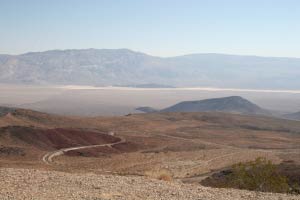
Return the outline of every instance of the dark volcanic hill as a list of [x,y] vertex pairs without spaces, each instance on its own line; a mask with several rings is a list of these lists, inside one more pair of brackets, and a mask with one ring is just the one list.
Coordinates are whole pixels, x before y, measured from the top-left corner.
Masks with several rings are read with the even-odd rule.
[[137,108],[135,109],[137,110],[145,113],[149,113],[155,112],[159,111],[151,107],[139,107]]
[[242,114],[257,115],[270,115],[272,114],[268,111],[263,109],[249,101],[241,97],[237,96],[232,96],[230,97],[218,98],[202,100],[198,101],[185,101],[164,109],[160,111],[163,112],[212,112],[210,111],[217,112],[225,112]]
[[296,113],[287,114],[283,116],[284,118],[294,120],[300,120],[300,112],[296,112]]
[[170,87],[197,86],[224,87],[257,88],[290,89],[299,89],[300,81],[299,77],[300,75],[300,59],[296,58],[280,58],[230,55],[216,54],[194,54],[167,58],[151,56],[146,54],[125,49],[83,49],[81,50],[54,50],[42,52],[35,52],[18,55],[0,55],[0,83],[21,84],[30,84],[39,85],[43,84],[66,85],[95,85],[100,86],[123,85],[128,85],[148,87],[153,83]]
[[16,109],[15,108],[5,107],[0,106],[0,117],[12,112],[14,112]]

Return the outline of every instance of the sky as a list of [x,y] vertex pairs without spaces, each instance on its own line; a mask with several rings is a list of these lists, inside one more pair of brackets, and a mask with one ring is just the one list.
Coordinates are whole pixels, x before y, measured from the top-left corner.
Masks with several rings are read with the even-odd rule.
[[19,54],[27,52],[61,49],[105,48],[110,49],[126,48],[147,53],[151,55],[167,57],[193,53],[216,53],[284,57],[300,57],[300,0],[295,0],[0,0],[0,54]]

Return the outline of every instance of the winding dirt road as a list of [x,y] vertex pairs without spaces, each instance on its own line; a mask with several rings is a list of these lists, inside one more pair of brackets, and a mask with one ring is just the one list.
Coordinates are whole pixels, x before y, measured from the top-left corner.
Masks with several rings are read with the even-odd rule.
[[50,165],[53,163],[53,159],[56,157],[60,156],[67,152],[82,149],[92,148],[101,147],[112,147],[114,145],[120,144],[126,142],[126,140],[125,139],[120,137],[120,141],[112,143],[103,144],[95,145],[81,146],[65,148],[61,149],[51,152],[46,153],[42,158],[42,160],[45,164]]

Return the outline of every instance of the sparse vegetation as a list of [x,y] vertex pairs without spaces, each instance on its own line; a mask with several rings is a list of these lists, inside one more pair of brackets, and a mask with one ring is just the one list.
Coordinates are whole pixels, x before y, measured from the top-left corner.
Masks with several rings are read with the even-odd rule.
[[172,175],[172,174],[169,170],[165,169],[156,169],[158,170],[154,170],[146,171],[145,174],[147,177],[154,178],[160,180],[167,181],[171,181],[173,180]]
[[232,188],[245,189],[255,191],[269,192],[280,193],[299,193],[299,187],[298,183],[291,182],[288,177],[279,172],[278,166],[274,164],[269,160],[265,158],[260,157],[255,160],[250,162],[240,163],[233,165],[231,169],[223,171],[222,173],[209,178],[203,181],[202,184],[217,187]]
[[241,189],[246,189],[267,192],[289,192],[290,190],[288,183],[287,177],[280,175],[276,170],[276,166],[270,161],[263,158],[258,158],[254,161],[252,161],[245,163],[240,163],[233,166],[233,170],[228,180],[228,186],[237,187]]

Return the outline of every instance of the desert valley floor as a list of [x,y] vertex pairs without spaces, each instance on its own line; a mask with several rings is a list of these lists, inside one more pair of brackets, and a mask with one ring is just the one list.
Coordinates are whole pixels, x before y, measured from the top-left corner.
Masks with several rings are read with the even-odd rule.
[[[225,168],[235,163],[253,160],[258,157],[265,157],[276,163],[289,162],[300,166],[300,122],[294,121],[264,117],[219,113],[167,113],[135,114],[117,117],[72,117],[53,115],[22,109],[3,110],[0,116],[0,175],[2,182],[0,193],[1,199],[51,199],[55,198],[66,199],[300,199],[299,196],[279,194],[260,193],[236,190],[215,189],[201,186],[199,182],[212,173]],[[163,176],[172,177],[171,181],[156,180]],[[46,191],[38,197],[34,195],[38,189]],[[63,185],[65,189],[57,188],[58,184]]]

